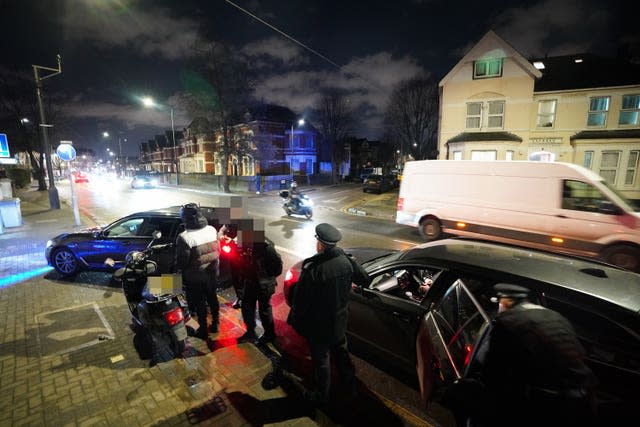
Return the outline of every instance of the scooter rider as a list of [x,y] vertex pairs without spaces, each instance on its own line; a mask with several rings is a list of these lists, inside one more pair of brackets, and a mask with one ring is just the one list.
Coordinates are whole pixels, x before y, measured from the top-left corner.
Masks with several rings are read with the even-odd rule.
[[[219,323],[219,303],[217,298],[216,289],[219,270],[219,250],[218,233],[213,226],[208,225],[207,220],[196,203],[188,203],[181,208],[180,214],[186,230],[179,234],[176,243],[176,267],[181,271],[189,307],[195,310],[198,318],[199,328],[195,335],[199,338],[204,339],[208,338],[208,332],[217,332]],[[212,320],[210,328],[208,328],[207,317],[207,303],[211,312]]]
[[294,211],[298,211],[300,207],[300,197],[301,193],[298,189],[298,187],[296,181],[292,181],[289,194],[289,198],[288,203],[292,208]]

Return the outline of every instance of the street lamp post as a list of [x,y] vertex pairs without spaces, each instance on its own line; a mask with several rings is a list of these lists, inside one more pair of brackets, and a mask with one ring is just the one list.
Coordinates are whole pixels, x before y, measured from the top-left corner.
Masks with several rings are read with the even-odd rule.
[[[167,107],[170,109],[171,125],[172,134],[173,152],[173,156],[174,168],[176,175],[176,185],[179,185],[179,165],[177,153],[176,142],[175,138],[174,115],[174,111],[173,106],[168,105],[163,107]],[[156,107],[160,107],[163,105],[156,104],[152,97],[143,97],[142,101],[145,107],[150,107],[148,108]]]
[[[49,197],[50,207],[53,209],[60,209],[60,202],[58,192],[55,183],[51,161],[50,145],[48,139],[48,127],[53,127],[47,123],[42,99],[41,90],[42,85],[41,81],[45,79],[61,73],[61,56],[57,54],[57,68],[53,68],[35,65],[32,64],[36,86],[36,92],[40,117],[40,124],[42,135],[42,148],[47,168],[49,183]],[[51,73],[41,78],[38,71],[42,69],[43,70],[51,71]]]

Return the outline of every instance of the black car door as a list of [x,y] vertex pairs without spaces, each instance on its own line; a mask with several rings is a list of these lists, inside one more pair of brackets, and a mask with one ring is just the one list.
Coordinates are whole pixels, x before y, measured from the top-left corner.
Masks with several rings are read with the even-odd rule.
[[110,257],[117,262],[123,262],[127,253],[136,250],[143,250],[151,240],[151,235],[147,236],[141,235],[142,228],[144,223],[147,218],[142,216],[130,216],[119,220],[111,224],[95,236],[94,239],[83,242],[78,245],[78,253],[92,269],[103,269],[105,260]]
[[373,276],[369,286],[360,288],[351,293],[351,298],[349,308],[349,321],[347,330],[350,340],[354,340],[365,349],[409,373],[415,373],[415,339],[419,322],[426,309],[417,301],[404,295],[399,289],[397,278],[406,270],[401,267],[397,267]]
[[495,315],[487,311],[492,309],[489,300],[490,296],[473,294],[465,282],[469,279],[459,278],[453,282],[439,299],[432,304],[431,308],[424,318],[419,331],[416,346],[418,350],[418,373],[423,401],[428,401],[432,399],[433,393],[442,390],[442,386],[450,384],[457,379],[463,377],[474,362],[490,324],[490,319]]

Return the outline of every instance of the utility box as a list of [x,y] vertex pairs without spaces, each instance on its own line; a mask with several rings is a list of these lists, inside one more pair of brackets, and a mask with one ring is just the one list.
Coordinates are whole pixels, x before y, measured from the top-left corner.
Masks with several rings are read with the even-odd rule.
[[23,225],[22,216],[21,217],[20,198],[11,198],[7,199],[0,200],[0,217],[4,227],[10,228],[11,227],[18,227]]
[[10,199],[13,197],[12,188],[12,184],[11,179],[7,178],[1,178],[0,181],[0,200],[5,199]]

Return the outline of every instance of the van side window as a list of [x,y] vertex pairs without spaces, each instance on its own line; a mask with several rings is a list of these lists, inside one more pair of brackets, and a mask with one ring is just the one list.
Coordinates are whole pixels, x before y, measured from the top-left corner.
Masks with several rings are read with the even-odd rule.
[[594,212],[598,212],[600,206],[610,203],[608,199],[596,188],[590,184],[581,181],[571,180],[564,180],[563,183],[562,208],[579,211]]

